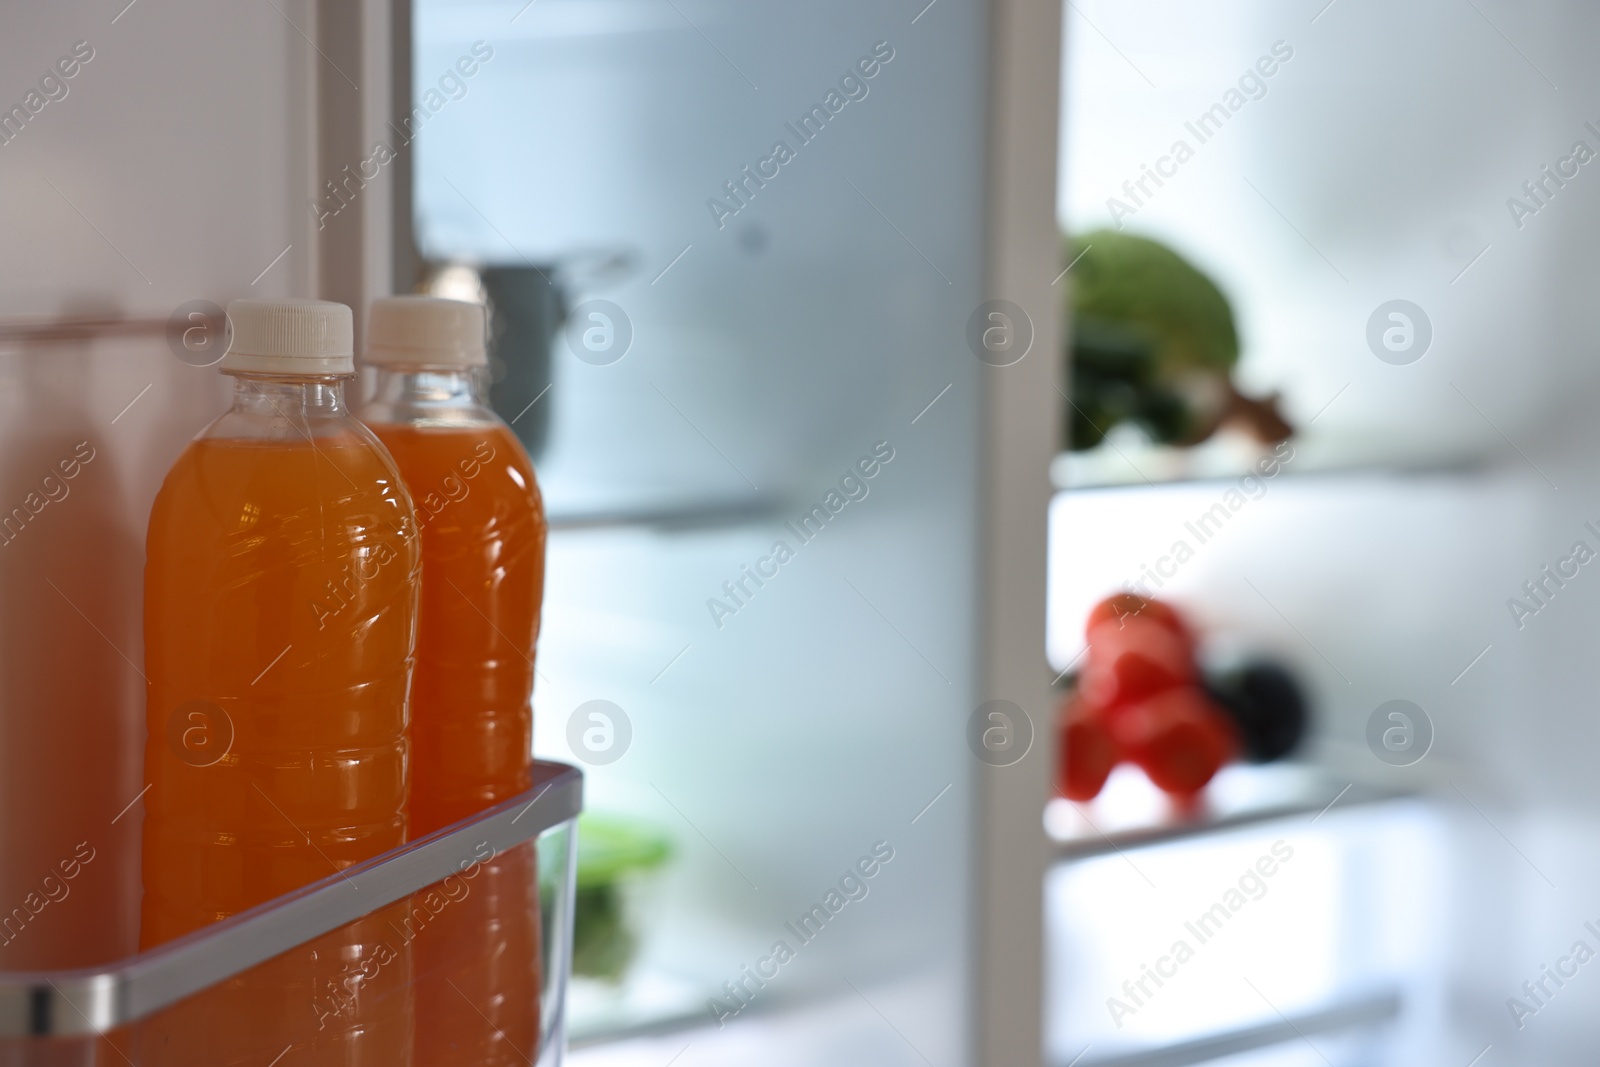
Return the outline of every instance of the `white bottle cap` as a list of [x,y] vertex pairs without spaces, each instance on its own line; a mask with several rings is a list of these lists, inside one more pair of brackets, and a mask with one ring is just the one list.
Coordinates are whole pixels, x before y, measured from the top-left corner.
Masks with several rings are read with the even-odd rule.
[[383,297],[372,303],[369,313],[365,358],[368,363],[381,366],[398,365],[425,367],[466,367],[487,365],[484,308],[479,304],[420,295]]
[[351,310],[343,304],[303,299],[240,299],[229,302],[226,310],[232,333],[229,347],[220,364],[223,371],[312,375],[353,375],[353,319]]

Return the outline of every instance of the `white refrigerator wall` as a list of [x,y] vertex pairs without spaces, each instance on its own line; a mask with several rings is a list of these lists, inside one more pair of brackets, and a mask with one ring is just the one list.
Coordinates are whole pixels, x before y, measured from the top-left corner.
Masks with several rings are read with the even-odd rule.
[[[131,5],[80,2],[10,7],[0,39],[0,101],[23,106],[26,122],[13,119],[0,150],[0,316],[9,322],[125,318],[155,325],[51,343],[0,342],[0,508],[26,508],[29,519],[0,551],[0,905],[7,913],[39,895],[43,878],[86,843],[95,859],[0,952],[0,967],[15,969],[100,962],[130,952],[136,939],[143,711],[140,593],[146,516],[161,479],[186,440],[220,411],[227,393],[214,369],[190,367],[171,352],[161,329],[177,307],[196,298],[221,303],[235,295],[305,295],[313,284],[310,121],[320,59],[302,35],[316,32],[310,4],[298,0],[240,7],[146,1]],[[92,457],[70,481],[43,481],[74,453]],[[57,60],[83,56],[72,78],[60,78]]]

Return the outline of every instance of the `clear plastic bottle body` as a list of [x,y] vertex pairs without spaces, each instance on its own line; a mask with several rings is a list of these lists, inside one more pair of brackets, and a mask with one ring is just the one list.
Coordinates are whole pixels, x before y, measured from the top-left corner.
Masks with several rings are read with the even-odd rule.
[[[423,551],[422,604],[413,705],[414,770],[411,814],[413,835],[431,832],[529,788],[532,738],[531,698],[543,586],[546,521],[531,462],[509,427],[483,405],[472,369],[384,368],[379,369],[376,393],[362,414],[392,452],[416,502]],[[537,873],[530,848],[485,861],[465,897],[411,910],[417,921],[417,1064],[525,1064],[538,1053],[539,917]]]
[[[345,406],[341,379],[237,374],[232,408],[189,443],[173,465],[153,506],[148,534],[144,605],[147,724],[141,947],[150,947],[278,896],[405,842],[409,795],[408,689],[414,664],[421,558],[413,506],[389,454]],[[293,1044],[282,1066],[408,1061],[410,1052],[410,957],[388,926],[404,906],[351,925],[196,998],[138,1039],[145,1063],[254,1062],[264,1043]]]

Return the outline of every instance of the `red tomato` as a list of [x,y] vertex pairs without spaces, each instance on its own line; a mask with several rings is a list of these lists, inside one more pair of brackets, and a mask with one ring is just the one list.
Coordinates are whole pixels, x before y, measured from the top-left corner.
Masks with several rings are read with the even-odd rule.
[[1090,631],[1090,646],[1080,684],[1083,695],[1090,703],[1103,707],[1120,706],[1144,700],[1175,686],[1192,684],[1197,676],[1193,649],[1186,635],[1180,635],[1161,623],[1130,615],[1120,622],[1107,622]]
[[1059,730],[1060,748],[1057,765],[1057,788],[1062,795],[1074,801],[1089,801],[1098,794],[1119,759],[1119,755],[1102,711],[1074,695],[1063,704]]
[[1110,720],[1112,737],[1122,751],[1143,769],[1152,782],[1169,794],[1190,795],[1200,791],[1237,752],[1237,738],[1229,717],[1196,687],[1186,686],[1172,689],[1124,710]]
[[1086,636],[1092,645],[1094,631],[1105,623],[1121,624],[1126,621],[1143,620],[1159,623],[1186,639],[1192,641],[1189,629],[1176,610],[1165,602],[1148,599],[1132,593],[1119,593],[1103,599],[1091,610],[1085,625]]

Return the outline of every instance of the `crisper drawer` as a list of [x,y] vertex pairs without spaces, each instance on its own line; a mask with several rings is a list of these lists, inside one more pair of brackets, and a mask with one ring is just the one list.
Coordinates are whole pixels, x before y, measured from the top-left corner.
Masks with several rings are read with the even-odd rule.
[[82,1067],[117,1064],[300,1067],[387,1065],[560,1065],[565,1052],[564,997],[571,956],[577,818],[582,802],[582,774],[562,764],[537,762],[532,789],[472,818],[177,940],[103,968],[33,973],[0,973],[0,1064],[4,1067]]

